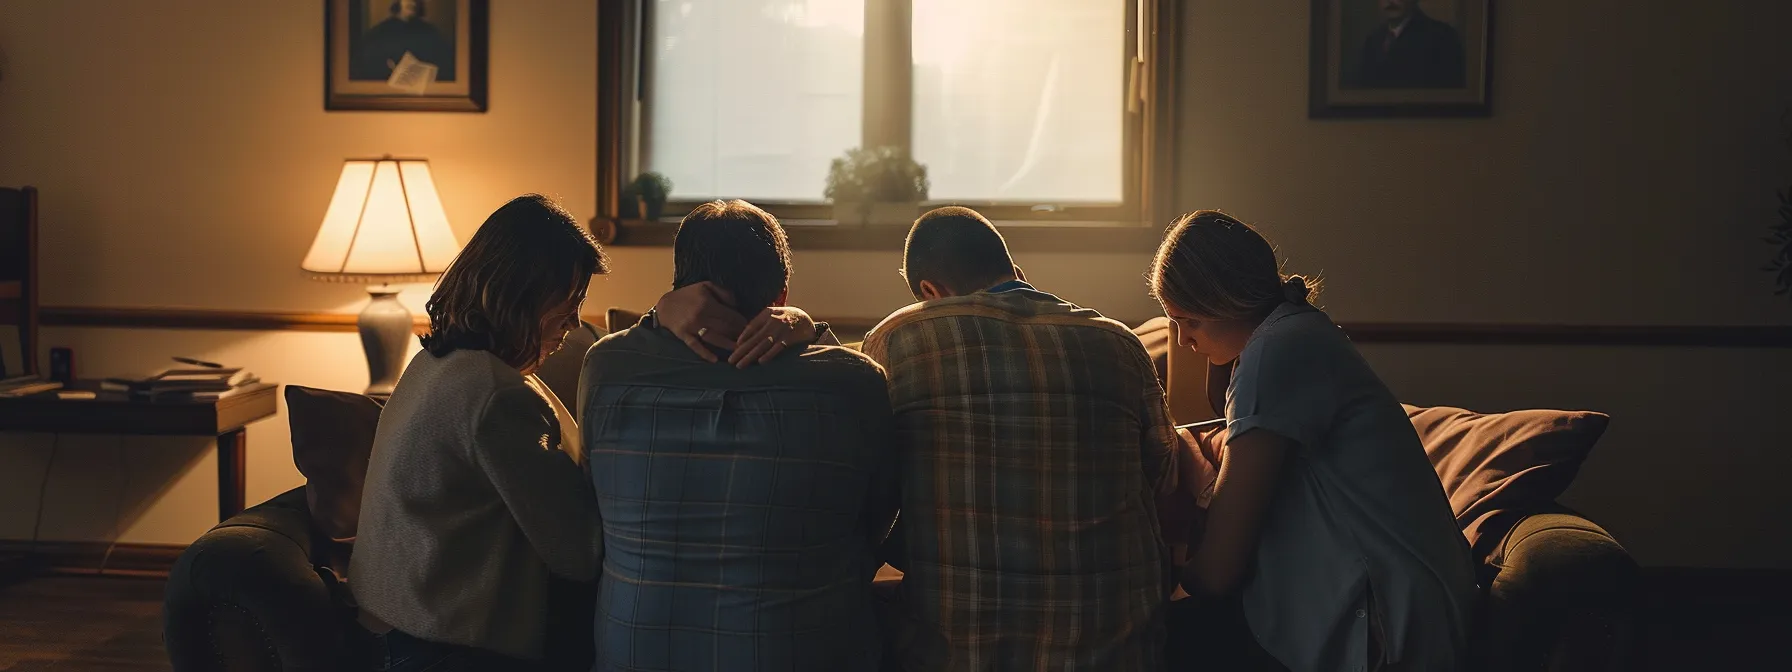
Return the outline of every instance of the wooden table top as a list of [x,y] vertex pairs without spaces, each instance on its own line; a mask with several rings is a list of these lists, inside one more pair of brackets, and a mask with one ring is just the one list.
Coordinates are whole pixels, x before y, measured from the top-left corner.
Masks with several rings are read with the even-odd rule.
[[80,380],[64,389],[96,391],[96,399],[61,399],[49,393],[16,398],[0,398],[0,431],[101,434],[214,436],[237,429],[277,413],[278,383],[257,383],[225,398],[207,401],[181,400],[132,400],[125,392],[99,391],[99,381]]

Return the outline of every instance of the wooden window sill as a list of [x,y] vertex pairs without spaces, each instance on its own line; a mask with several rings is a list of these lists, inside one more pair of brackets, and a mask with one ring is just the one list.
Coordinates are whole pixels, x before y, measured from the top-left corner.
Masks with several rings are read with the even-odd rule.
[[[997,224],[1010,249],[1016,252],[1153,252],[1164,234],[1163,229],[1127,222],[1042,222],[997,220]],[[792,249],[796,251],[821,250],[901,250],[910,225],[892,225],[840,226],[831,220],[784,220],[783,224]],[[602,244],[613,246],[671,247],[678,226],[676,222],[660,220],[611,220],[599,218],[591,222],[591,230]]]

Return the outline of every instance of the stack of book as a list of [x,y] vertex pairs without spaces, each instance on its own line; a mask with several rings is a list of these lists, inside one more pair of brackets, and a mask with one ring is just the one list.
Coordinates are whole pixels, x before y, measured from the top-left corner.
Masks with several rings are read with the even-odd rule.
[[0,380],[0,398],[13,398],[57,390],[63,387],[62,383],[45,379],[39,376],[29,375]]
[[188,366],[181,368],[173,368],[139,379],[109,378],[102,382],[101,390],[125,392],[133,399],[180,401],[212,401],[230,396],[256,384],[261,379],[244,369],[182,358],[175,359]]

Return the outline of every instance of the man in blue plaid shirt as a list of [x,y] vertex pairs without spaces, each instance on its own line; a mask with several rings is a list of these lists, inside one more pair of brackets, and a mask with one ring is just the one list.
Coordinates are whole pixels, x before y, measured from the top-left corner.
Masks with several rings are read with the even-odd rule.
[[[878,565],[872,550],[888,530],[896,511],[890,406],[883,370],[869,359],[846,348],[780,341],[780,331],[733,348],[762,363],[741,368],[719,361],[697,341],[684,342],[649,313],[637,326],[604,338],[586,355],[581,406],[583,443],[599,503],[605,546],[595,627],[597,670],[767,670],[876,671],[881,643],[870,583]],[[676,288],[709,283],[728,295],[743,318],[784,303],[790,268],[788,243],[776,219],[748,203],[735,201],[701,205],[683,221],[674,242]]]

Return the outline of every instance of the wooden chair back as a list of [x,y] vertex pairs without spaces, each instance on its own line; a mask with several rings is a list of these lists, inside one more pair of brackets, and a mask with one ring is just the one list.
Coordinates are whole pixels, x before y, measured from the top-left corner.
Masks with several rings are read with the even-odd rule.
[[[38,244],[37,211],[37,189],[27,186],[19,188],[0,187],[0,324],[16,325],[20,340],[21,374],[38,374],[37,356],[39,321],[37,248]],[[5,368],[4,359],[0,357],[0,375],[14,375]]]

